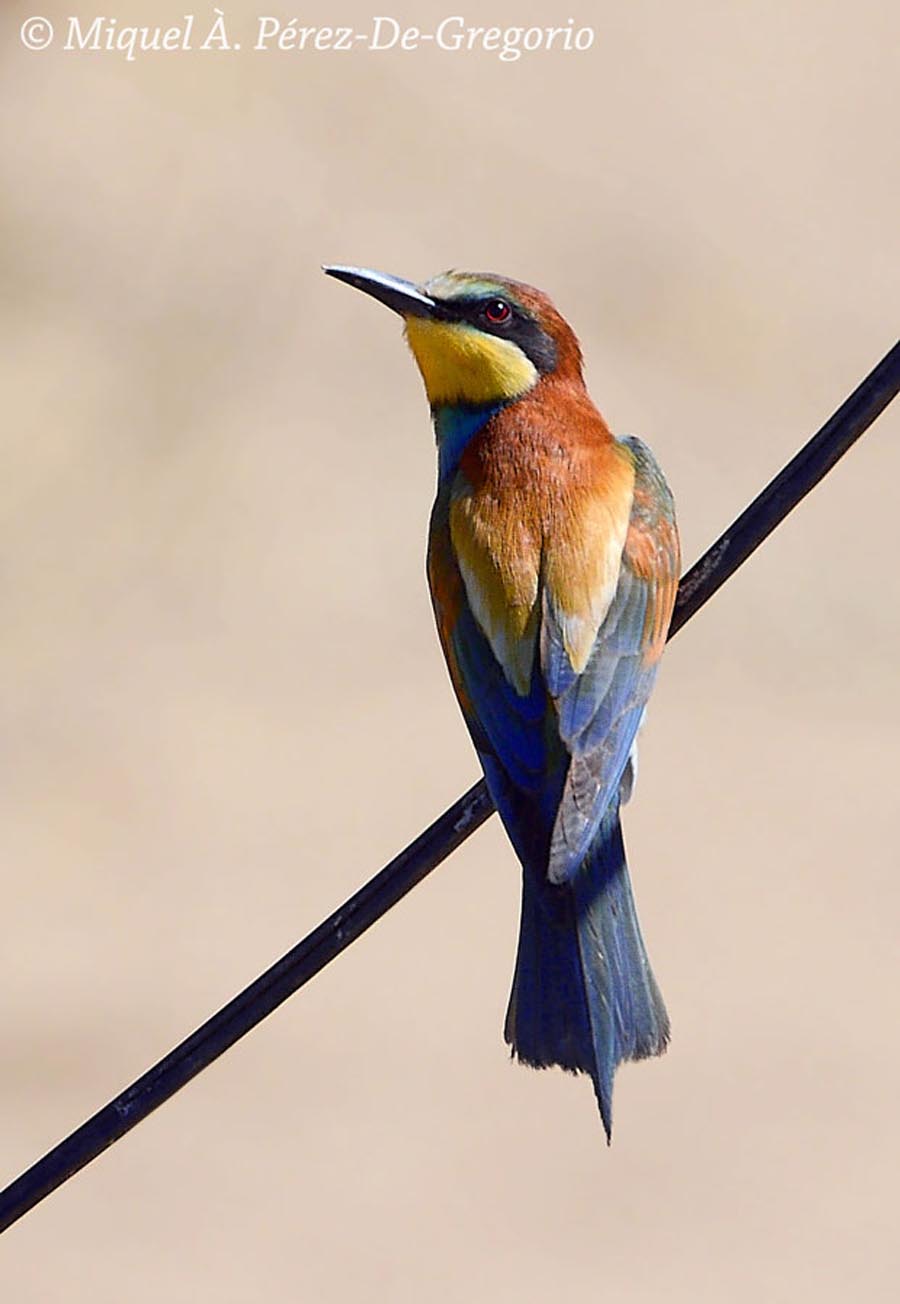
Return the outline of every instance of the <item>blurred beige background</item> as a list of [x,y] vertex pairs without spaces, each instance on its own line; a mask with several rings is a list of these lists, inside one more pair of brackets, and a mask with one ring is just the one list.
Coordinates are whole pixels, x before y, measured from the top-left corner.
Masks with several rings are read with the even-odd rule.
[[[898,289],[897,8],[885,0],[759,0],[721,4],[626,0],[570,10],[598,31],[593,52],[501,62],[489,54],[157,55],[130,64],[114,54],[26,53],[17,30],[35,8],[60,25],[71,7],[28,0],[0,17],[2,492],[0,496],[0,856],[4,886],[0,975],[0,1176],[5,1182],[127,1083],[323,917],[444,808],[477,774],[434,639],[422,564],[434,455],[421,388],[390,314],[321,276],[320,261],[358,262],[420,278],[449,266],[496,269],[545,287],[582,334],[594,396],[615,428],[650,440],[676,491],[687,560],[692,561],[870,369],[896,338]],[[518,925],[518,869],[494,822],[347,954],[197,1082],[2,1239],[0,1290],[8,1304],[293,1301],[830,1301],[894,1299],[898,1280],[897,647],[896,533],[899,408],[893,409],[672,647],[645,735],[641,784],[625,823],[645,931],[675,1025],[670,1055],[619,1074],[614,1147],[609,1152],[585,1081],[510,1066],[500,1037]],[[466,13],[471,22],[550,23],[569,12],[502,0]],[[275,11],[310,23],[367,22],[371,8],[348,0]],[[189,6],[111,4],[120,22],[177,22]],[[254,4],[227,4],[231,36],[252,43]],[[388,10],[425,28],[449,11],[430,4]]]

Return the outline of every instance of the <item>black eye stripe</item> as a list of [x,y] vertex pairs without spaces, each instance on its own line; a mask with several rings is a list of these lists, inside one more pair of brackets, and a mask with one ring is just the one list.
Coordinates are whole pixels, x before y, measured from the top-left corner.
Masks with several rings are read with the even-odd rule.
[[484,320],[485,312],[491,305],[502,303],[510,310],[510,316],[507,321],[514,319],[523,322],[533,321],[518,306],[496,295],[489,298],[455,298],[437,304],[437,311],[435,315],[444,320],[466,322],[480,325]]
[[[490,296],[459,297],[436,302],[433,316],[437,320],[469,324],[481,331],[516,343],[541,373],[550,371],[556,366],[557,356],[555,343],[535,319],[515,302],[495,293]],[[502,302],[509,310],[509,315],[498,321],[490,321],[485,309]]]

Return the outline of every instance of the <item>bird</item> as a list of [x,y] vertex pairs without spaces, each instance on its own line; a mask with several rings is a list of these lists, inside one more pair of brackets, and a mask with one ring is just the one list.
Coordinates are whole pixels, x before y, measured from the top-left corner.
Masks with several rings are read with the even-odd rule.
[[556,1067],[590,1076],[608,1144],[612,1135],[613,1080],[619,1063],[662,1054],[669,1043],[670,1022],[639,928],[621,830],[620,809],[631,795],[637,768],[636,739],[658,670],[678,587],[680,546],[672,495],[650,448],[634,436],[615,437],[587,392],[580,344],[572,328],[542,291],[500,275],[449,271],[421,284],[365,268],[329,264],[322,270],[399,313],[430,404],[438,458],[437,490],[429,527],[427,571],[436,624],[452,684],[489,790],[522,868],[522,900],[517,955],[504,1032],[513,1057],[530,1067]]

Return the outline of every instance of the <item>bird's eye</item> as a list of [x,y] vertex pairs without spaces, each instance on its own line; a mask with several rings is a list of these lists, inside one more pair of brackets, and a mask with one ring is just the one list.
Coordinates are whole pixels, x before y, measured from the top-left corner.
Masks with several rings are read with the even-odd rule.
[[493,325],[501,325],[507,323],[510,319],[512,315],[512,311],[508,303],[503,300],[498,298],[490,301],[484,307],[484,315],[487,321]]

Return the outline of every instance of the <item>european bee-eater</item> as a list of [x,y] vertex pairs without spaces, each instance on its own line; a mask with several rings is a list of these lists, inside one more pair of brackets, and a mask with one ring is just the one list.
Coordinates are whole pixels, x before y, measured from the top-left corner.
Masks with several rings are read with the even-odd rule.
[[542,292],[500,276],[448,272],[421,286],[370,270],[333,266],[324,270],[399,312],[431,406],[440,468],[428,545],[428,577],[436,621],[450,675],[490,791],[524,871],[518,953],[504,1036],[520,1062],[590,1074],[609,1140],[614,1072],[619,1062],[663,1053],[669,1037],[669,1018],[646,956],[632,896],[620,825],[620,805],[630,797],[636,770],[635,741],[663,651],[679,578],[680,549],[671,494],[651,451],[635,437],[615,438],[586,391],[577,336]]

